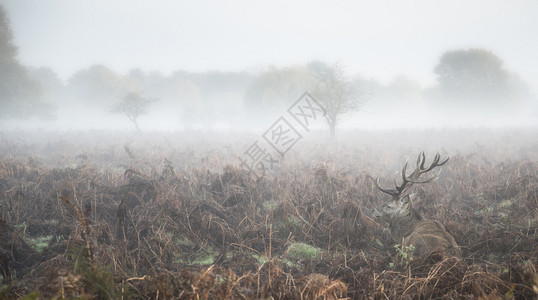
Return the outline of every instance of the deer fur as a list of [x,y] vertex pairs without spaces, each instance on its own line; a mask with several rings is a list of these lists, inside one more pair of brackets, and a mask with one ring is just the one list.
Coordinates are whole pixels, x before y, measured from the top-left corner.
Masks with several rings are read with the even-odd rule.
[[422,151],[418,157],[416,169],[409,175],[406,174],[407,166],[407,162],[402,171],[402,184],[394,189],[384,189],[379,186],[379,178],[376,182],[376,186],[383,192],[392,196],[392,199],[385,204],[375,208],[373,214],[376,218],[388,223],[391,236],[396,243],[401,243],[402,247],[413,245],[415,248],[413,255],[418,256],[426,255],[435,250],[441,249],[447,254],[452,256],[461,257],[461,250],[455,241],[452,235],[447,232],[442,224],[437,221],[433,220],[424,219],[413,206],[413,202],[418,200],[419,196],[417,194],[403,195],[407,189],[416,183],[427,183],[437,179],[437,175],[431,177],[427,179],[420,179],[421,175],[429,172],[435,168],[443,165],[449,160],[447,159],[440,163],[440,154],[436,155],[432,163],[427,167],[425,167],[425,156]]
[[452,236],[447,232],[442,224],[434,220],[424,219],[412,205],[413,199],[417,200],[418,195],[413,194],[402,197],[398,200],[379,207],[374,210],[374,217],[378,218],[388,223],[391,236],[394,241],[400,244],[404,247],[411,245],[415,247],[414,256],[421,256],[426,255],[435,250],[439,249],[443,249],[446,254],[458,257],[461,257],[461,250]]

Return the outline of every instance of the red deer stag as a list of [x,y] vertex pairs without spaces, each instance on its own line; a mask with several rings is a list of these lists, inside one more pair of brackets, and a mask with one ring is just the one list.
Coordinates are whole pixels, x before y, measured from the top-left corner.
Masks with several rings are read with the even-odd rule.
[[409,175],[407,175],[407,162],[403,168],[402,173],[403,183],[394,189],[385,189],[380,187],[379,182],[379,178],[375,181],[377,188],[383,192],[392,196],[392,199],[387,203],[374,209],[373,216],[388,223],[389,227],[390,233],[395,242],[400,243],[404,247],[411,245],[415,247],[414,256],[421,256],[429,253],[437,249],[443,249],[446,254],[461,257],[461,250],[455,241],[452,235],[447,232],[440,222],[433,220],[424,219],[413,206],[413,201],[419,197],[415,194],[403,195],[414,183],[427,183],[438,179],[438,174],[426,179],[418,179],[421,175],[445,164],[449,159],[440,162],[440,156],[438,153],[429,167],[425,167],[425,156],[423,151],[418,156],[416,169]]

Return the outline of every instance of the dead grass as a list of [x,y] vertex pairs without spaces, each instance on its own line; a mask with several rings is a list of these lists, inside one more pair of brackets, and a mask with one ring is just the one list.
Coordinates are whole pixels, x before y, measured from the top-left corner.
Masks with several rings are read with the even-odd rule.
[[[416,187],[425,200],[417,207],[423,215],[442,222],[463,250],[463,259],[448,257],[438,252],[415,259],[408,264],[397,264],[397,253],[383,226],[372,219],[370,211],[385,199],[375,188],[370,176],[391,178],[405,160],[388,150],[345,147],[330,151],[323,147],[298,148],[286,158],[277,177],[257,179],[240,169],[230,150],[218,152],[218,143],[212,151],[173,148],[158,151],[161,144],[150,141],[133,145],[102,145],[81,156],[82,142],[73,143],[72,149],[54,149],[53,156],[63,155],[64,166],[39,160],[40,148],[32,144],[20,153],[36,153],[34,158],[2,153],[0,164],[1,219],[0,224],[0,269],[4,285],[0,290],[0,297],[16,299],[37,290],[43,298],[190,299],[339,299],[345,298],[406,299],[533,299],[538,293],[538,163],[527,146],[510,150],[492,147],[473,153],[446,153],[451,157],[438,182]],[[306,249],[316,249],[316,255],[288,255],[289,246],[300,244]],[[52,237],[40,253],[29,245],[43,236]],[[514,150],[532,155],[513,156]]]

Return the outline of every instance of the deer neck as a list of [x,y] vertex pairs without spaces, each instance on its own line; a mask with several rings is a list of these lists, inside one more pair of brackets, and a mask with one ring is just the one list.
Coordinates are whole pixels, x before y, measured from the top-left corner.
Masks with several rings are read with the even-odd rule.
[[389,227],[392,237],[396,242],[400,242],[402,238],[407,236],[411,234],[415,229],[418,223],[423,219],[421,215],[411,206],[409,209],[399,214],[393,216],[389,225]]

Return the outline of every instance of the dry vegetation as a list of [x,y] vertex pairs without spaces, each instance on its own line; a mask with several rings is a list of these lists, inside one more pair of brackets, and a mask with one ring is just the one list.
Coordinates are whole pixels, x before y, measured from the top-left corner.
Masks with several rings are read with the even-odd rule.
[[[42,134],[5,133],[0,135],[0,266],[1,276],[0,299],[26,298],[135,299],[335,299],[343,298],[408,299],[450,298],[455,299],[533,299],[538,293],[538,145],[536,130],[495,132],[486,130],[455,130],[445,131],[348,132],[337,146],[314,139],[303,141],[287,154],[279,172],[262,179],[254,178],[238,167],[237,157],[258,137],[251,134],[205,133],[201,136],[182,134],[152,134],[122,137],[119,133],[69,133],[46,136]],[[438,181],[414,187],[426,200],[417,207],[426,218],[440,220],[462,248],[462,259],[432,253],[425,257],[411,258],[407,249],[397,249],[386,232],[386,227],[372,219],[371,210],[386,200],[370,177],[381,177],[386,184],[396,177],[406,159],[413,160],[421,149],[451,157]]]

